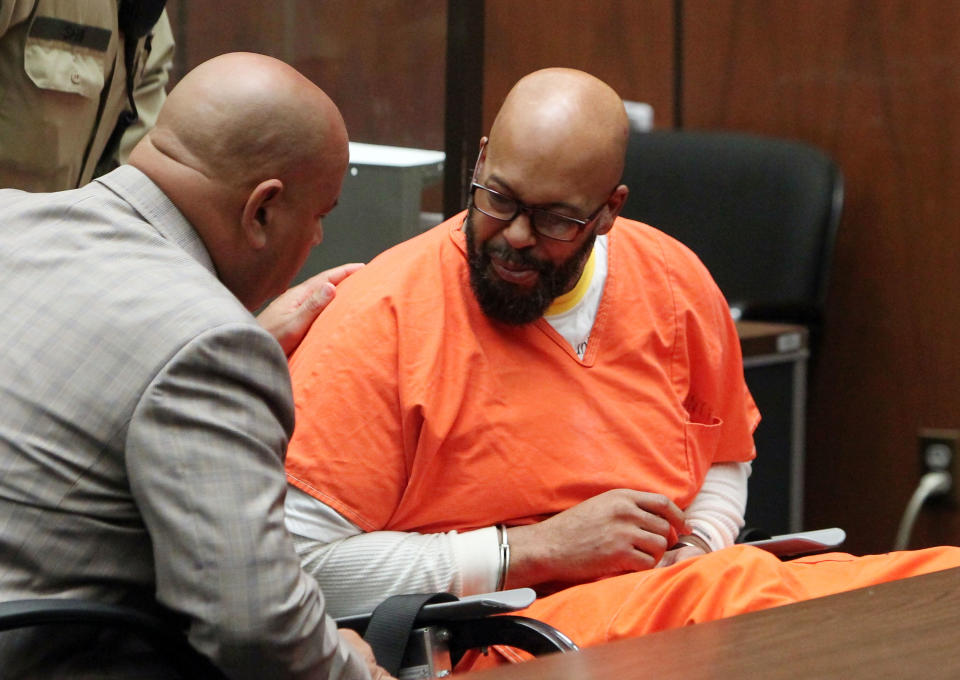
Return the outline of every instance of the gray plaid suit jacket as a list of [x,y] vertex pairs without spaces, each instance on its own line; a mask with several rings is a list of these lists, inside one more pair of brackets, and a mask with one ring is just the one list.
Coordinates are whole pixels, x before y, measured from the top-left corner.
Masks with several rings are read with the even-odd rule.
[[45,195],[0,190],[0,600],[34,597],[77,597],[150,606],[155,600],[188,620],[191,641],[235,677],[367,677],[367,672],[340,641],[316,583],[302,571],[283,522],[284,451],[295,420],[284,352],[219,281],[201,239],[165,195],[140,171],[126,165],[81,189]]

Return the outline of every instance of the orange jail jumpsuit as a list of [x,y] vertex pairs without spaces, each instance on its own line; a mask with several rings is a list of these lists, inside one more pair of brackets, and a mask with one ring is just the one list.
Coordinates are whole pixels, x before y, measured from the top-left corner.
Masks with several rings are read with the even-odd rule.
[[[609,234],[608,276],[583,360],[545,320],[517,327],[487,319],[470,290],[461,215],[388,251],[340,285],[335,300],[320,317],[290,361],[298,423],[287,454],[288,482],[330,506],[365,531],[437,532],[536,522],[610,489],[623,487],[664,493],[684,509],[694,497],[713,463],[750,461],[754,455],[752,435],[760,417],[745,385],[738,339],[726,302],[705,268],[685,246],[649,226],[619,218]],[[823,556],[784,564],[760,550],[737,546],[675,565],[574,586],[540,599],[522,613],[546,621],[586,645],[740,613],[960,563],[960,549],[856,559],[841,555]]]

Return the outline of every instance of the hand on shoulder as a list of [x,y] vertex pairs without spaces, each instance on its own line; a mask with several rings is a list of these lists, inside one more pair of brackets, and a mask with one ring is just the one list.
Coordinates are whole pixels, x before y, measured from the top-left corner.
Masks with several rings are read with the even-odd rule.
[[334,298],[336,286],[353,273],[363,267],[363,263],[349,263],[324,271],[293,287],[273,300],[256,318],[261,326],[277,339],[287,356],[290,356],[299,345],[312,323]]

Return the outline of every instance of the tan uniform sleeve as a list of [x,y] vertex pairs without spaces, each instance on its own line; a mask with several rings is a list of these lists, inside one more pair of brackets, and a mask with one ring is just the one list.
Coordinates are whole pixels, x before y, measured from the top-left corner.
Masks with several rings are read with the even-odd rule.
[[11,23],[11,19],[13,10],[13,3],[5,2],[7,3],[0,3],[0,38],[3,37]]
[[0,3],[0,38],[3,38],[9,28],[26,20],[29,16],[35,4],[35,0],[2,0]]
[[166,11],[163,11],[153,30],[152,47],[142,74],[135,87],[134,98],[138,113],[138,119],[125,132],[121,140],[116,159],[119,165],[126,162],[132,149],[155,124],[160,109],[166,97],[166,88],[173,62],[174,52],[174,39]]

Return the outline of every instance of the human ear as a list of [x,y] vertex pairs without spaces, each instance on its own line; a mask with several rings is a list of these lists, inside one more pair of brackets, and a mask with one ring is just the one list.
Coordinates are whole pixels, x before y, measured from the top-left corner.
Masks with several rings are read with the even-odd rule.
[[259,250],[266,245],[268,233],[267,228],[278,209],[277,201],[285,186],[281,180],[275,178],[262,181],[250,192],[244,206],[241,219],[241,228],[244,237],[254,250]]
[[609,212],[609,220],[604,223],[602,227],[597,230],[597,234],[604,234],[610,231],[616,218],[619,214],[628,196],[629,191],[626,185],[620,184],[610,196],[606,204]]

